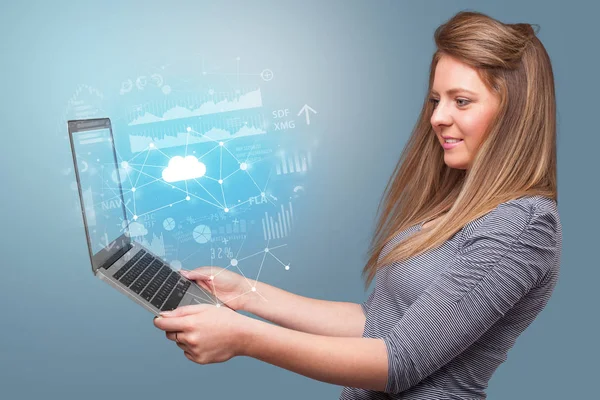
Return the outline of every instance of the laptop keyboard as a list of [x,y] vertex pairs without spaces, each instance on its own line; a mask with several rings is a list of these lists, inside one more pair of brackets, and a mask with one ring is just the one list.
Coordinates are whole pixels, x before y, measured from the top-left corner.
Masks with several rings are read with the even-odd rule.
[[171,310],[177,307],[186,291],[191,283],[188,279],[180,279],[180,275],[151,254],[141,249],[137,254],[120,268],[113,276],[116,279],[156,307],[162,311]]

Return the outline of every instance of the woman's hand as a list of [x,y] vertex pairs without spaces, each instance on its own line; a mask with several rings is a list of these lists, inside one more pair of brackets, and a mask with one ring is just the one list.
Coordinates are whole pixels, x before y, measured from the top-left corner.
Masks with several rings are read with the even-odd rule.
[[200,364],[219,363],[226,361],[236,356],[244,355],[252,327],[253,319],[237,313],[230,309],[209,304],[184,305],[168,312],[161,312],[161,316],[154,319],[154,325],[158,328],[165,331],[168,339],[176,342],[179,347],[184,351],[184,355],[190,360]]
[[251,292],[252,286],[256,284],[256,281],[249,280],[238,274],[223,268],[212,266],[201,267],[188,271],[183,269],[180,271],[183,276],[194,281],[200,286],[217,297],[233,310],[242,310],[250,298],[247,293]]

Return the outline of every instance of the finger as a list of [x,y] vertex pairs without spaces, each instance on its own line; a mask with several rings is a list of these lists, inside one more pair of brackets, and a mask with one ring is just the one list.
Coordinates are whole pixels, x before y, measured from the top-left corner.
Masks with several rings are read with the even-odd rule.
[[189,323],[185,317],[175,317],[159,316],[154,318],[154,325],[158,328],[164,331],[184,331],[189,325]]
[[217,272],[215,271],[211,272],[210,269],[198,268],[200,269],[192,270],[193,271],[182,270],[180,271],[182,275],[189,279],[207,281],[211,280],[211,277],[214,277],[214,272]]
[[202,312],[206,311],[212,305],[206,304],[194,304],[192,305],[187,305],[178,307],[175,309],[170,311],[166,311],[160,312],[160,316],[172,318],[170,317],[181,317]]

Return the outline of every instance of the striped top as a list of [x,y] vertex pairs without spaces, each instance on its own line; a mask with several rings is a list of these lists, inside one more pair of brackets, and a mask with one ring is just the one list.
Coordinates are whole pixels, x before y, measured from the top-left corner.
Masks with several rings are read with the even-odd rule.
[[[388,358],[388,378],[384,392],[348,387],[343,388],[340,400],[374,399],[433,400],[485,400],[488,382],[497,367],[506,360],[508,352],[518,337],[545,306],[551,295],[558,279],[562,240],[561,225],[555,200],[541,196],[527,196],[503,203],[485,215],[470,222],[441,246],[402,262],[396,262],[377,271],[375,288],[362,307],[367,319],[362,337],[382,339],[386,345]],[[401,232],[384,247],[381,257],[410,234],[422,228],[422,223]]]

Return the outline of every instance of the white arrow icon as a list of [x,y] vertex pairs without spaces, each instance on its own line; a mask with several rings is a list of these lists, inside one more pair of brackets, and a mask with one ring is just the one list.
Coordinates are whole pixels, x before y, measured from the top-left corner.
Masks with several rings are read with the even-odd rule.
[[309,106],[306,103],[301,109],[297,115],[300,116],[304,111],[306,115],[306,121],[307,125],[310,125],[309,111],[311,111],[316,114],[317,112]]

